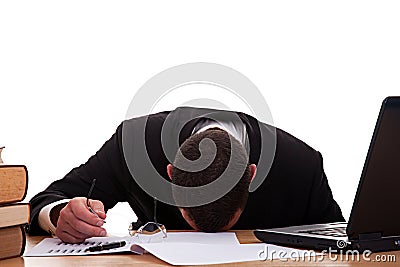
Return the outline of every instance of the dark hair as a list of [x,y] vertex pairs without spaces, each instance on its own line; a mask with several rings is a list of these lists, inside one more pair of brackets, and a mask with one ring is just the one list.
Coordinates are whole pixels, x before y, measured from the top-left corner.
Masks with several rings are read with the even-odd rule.
[[[239,208],[243,210],[248,198],[248,190],[250,182],[250,171],[247,153],[242,144],[237,140],[226,132],[218,128],[212,128],[203,132],[195,134],[186,140],[180,147],[180,153],[177,153],[172,170],[172,182],[178,185],[188,187],[195,187],[205,185],[219,178],[224,172],[228,165],[231,159],[235,170],[229,174],[237,175],[236,180],[240,175],[241,177],[237,183],[230,191],[220,198],[210,203],[201,206],[184,208],[189,217],[195,224],[199,230],[207,232],[213,232],[222,230],[232,219]],[[174,166],[180,166],[183,161],[182,156],[191,161],[198,159],[201,155],[199,148],[199,144],[204,138],[208,138],[212,140],[216,147],[216,154],[214,159],[210,165],[203,170],[195,172],[186,172]],[[208,147],[202,152],[207,153]],[[177,196],[173,192],[175,200]]]

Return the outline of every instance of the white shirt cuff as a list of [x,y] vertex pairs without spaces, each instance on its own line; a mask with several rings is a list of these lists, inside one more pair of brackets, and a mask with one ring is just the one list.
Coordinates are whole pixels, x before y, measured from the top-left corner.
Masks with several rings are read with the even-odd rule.
[[49,204],[42,208],[39,213],[38,220],[39,226],[45,231],[51,234],[51,235],[55,235],[56,229],[56,228],[52,223],[50,217],[50,213],[52,209],[53,208],[58,205],[60,204],[69,202],[70,199],[63,199]]

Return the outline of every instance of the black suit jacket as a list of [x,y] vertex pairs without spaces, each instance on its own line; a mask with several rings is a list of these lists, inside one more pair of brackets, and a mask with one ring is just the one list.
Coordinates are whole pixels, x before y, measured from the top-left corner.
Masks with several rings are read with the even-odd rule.
[[[232,229],[246,229],[267,228],[340,221],[344,221],[340,208],[333,198],[323,167],[322,157],[320,153],[298,139],[278,128],[274,128],[276,132],[276,147],[275,156],[270,170],[264,181],[255,191],[250,193],[248,201],[240,218]],[[115,133],[85,164],[71,170],[64,178],[51,183],[48,188],[31,199],[31,219],[30,234],[44,234],[38,224],[38,214],[43,206],[58,200],[87,195],[93,178],[97,179],[95,189],[92,194],[92,198],[101,200],[104,204],[106,210],[110,209],[118,202],[128,202],[141,222],[153,221],[153,198],[142,190],[132,177],[125,161],[122,142],[124,123],[130,127],[133,139],[137,135],[143,125],[146,125],[145,137],[148,154],[155,168],[164,178],[169,180],[167,175],[166,168],[169,163],[161,145],[161,130],[168,115],[171,115],[172,121],[178,122],[186,115],[197,112],[202,109],[186,107],[181,107],[172,112],[168,111],[127,120],[120,124]],[[250,143],[250,149],[249,162],[260,166],[261,127],[271,128],[272,126],[259,122],[248,114],[236,113],[245,125]],[[169,229],[191,229],[181,215],[177,207],[163,203],[159,203],[157,209],[157,219]],[[179,134],[179,145],[191,135],[194,127],[200,118],[187,122]],[[212,112],[216,110],[206,110]]]

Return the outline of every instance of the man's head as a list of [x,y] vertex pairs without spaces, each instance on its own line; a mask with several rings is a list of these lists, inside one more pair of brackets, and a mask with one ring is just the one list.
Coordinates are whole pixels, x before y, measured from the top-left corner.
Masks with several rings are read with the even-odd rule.
[[[194,207],[184,208],[180,208],[182,214],[185,219],[194,229],[209,232],[222,231],[227,230],[233,226],[239,218],[247,202],[249,185],[256,172],[256,168],[254,164],[249,165],[246,151],[241,143],[226,132],[218,128],[212,128],[200,133],[195,134],[189,138],[181,145],[180,150],[176,157],[173,165],[168,165],[167,171],[173,183],[181,186],[190,187],[195,187],[208,184],[219,178],[224,172],[228,165],[231,159],[233,162],[234,171],[229,173],[238,176],[231,179],[240,179],[234,187],[226,194],[217,200],[205,205]],[[174,166],[180,166],[185,159],[192,161],[197,160],[201,155],[199,148],[199,144],[204,138],[208,138],[212,140],[216,147],[216,154],[214,159],[208,167],[201,171],[193,172],[184,171]],[[206,148],[202,153],[206,153],[212,149]]]

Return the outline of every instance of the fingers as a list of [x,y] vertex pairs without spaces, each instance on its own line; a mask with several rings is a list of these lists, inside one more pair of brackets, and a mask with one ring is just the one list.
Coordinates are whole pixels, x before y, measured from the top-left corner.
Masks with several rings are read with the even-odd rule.
[[89,200],[89,204],[91,208],[95,211],[100,218],[104,220],[106,218],[106,214],[104,210],[104,206],[102,202],[98,200]]
[[100,200],[91,200],[90,203],[93,209],[98,212],[99,218],[89,210],[86,204],[86,198],[73,198],[61,211],[57,223],[56,234],[63,242],[74,243],[83,242],[87,238],[95,236],[106,236],[106,230],[100,226],[104,224],[103,220],[106,216],[104,211],[104,207]]
[[94,236],[104,236],[106,235],[106,231],[104,228],[91,226],[82,221],[80,222],[79,222],[75,225],[71,225],[67,223],[63,225],[62,224],[62,228],[57,227],[56,233],[59,238],[65,242],[74,243],[78,242],[82,242],[87,238]]
[[[89,210],[86,204],[86,198],[75,198],[71,200],[70,201],[68,205],[71,208],[65,211],[67,211],[66,216],[71,216],[75,217],[89,224],[96,226],[100,226],[103,224],[103,220],[98,218],[98,217]],[[88,203],[92,204],[90,203],[96,202],[98,206],[103,205],[100,201],[96,200],[92,200]],[[99,212],[103,215],[104,215],[104,208]],[[74,213],[71,215],[70,212]]]
[[59,232],[57,235],[63,242],[68,243],[80,243],[84,242],[85,239],[74,237],[76,236],[73,236],[67,232]]

